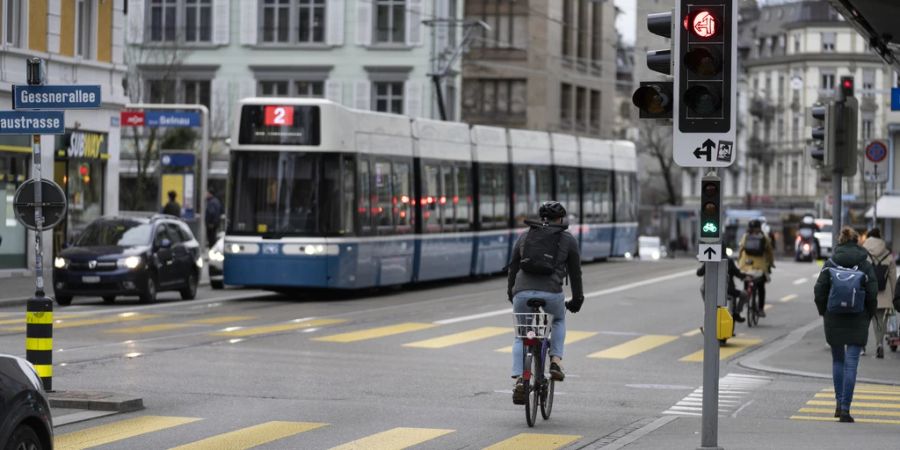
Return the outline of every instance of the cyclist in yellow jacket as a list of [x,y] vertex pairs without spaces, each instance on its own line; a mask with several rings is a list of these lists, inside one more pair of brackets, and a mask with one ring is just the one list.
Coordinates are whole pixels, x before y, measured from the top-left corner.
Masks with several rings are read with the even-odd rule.
[[739,252],[737,260],[740,271],[744,273],[762,273],[764,281],[756,284],[759,302],[759,317],[765,317],[765,283],[769,281],[769,275],[774,267],[774,251],[773,244],[762,229],[761,220],[750,220],[747,233],[741,239]]

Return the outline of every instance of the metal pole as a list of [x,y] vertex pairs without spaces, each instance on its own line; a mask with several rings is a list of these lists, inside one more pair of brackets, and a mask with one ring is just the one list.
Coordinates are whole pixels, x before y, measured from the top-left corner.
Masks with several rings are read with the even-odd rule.
[[211,248],[213,244],[209,242],[208,238],[216,238],[214,237],[207,237],[206,221],[205,214],[206,207],[205,203],[206,199],[206,193],[208,189],[208,176],[209,164],[208,159],[209,155],[210,122],[209,111],[207,107],[203,105],[199,105],[202,116],[202,137],[201,148],[200,189],[198,207],[197,209],[199,218],[199,241],[201,246],[206,245]]
[[840,233],[842,222],[842,171],[838,169],[833,171],[832,180],[833,210],[833,234],[832,249],[836,247]]
[[879,164],[874,164],[875,186],[875,196],[873,210],[873,228],[878,226],[877,219],[878,218],[877,213],[877,206],[879,198],[880,183],[878,180],[878,168]]
[[447,119],[446,109],[444,104],[444,100],[443,93],[441,88],[440,75],[434,74],[432,77],[432,81],[434,85],[435,93],[437,98],[436,99],[438,106],[440,117],[442,121],[446,121]]
[[706,262],[705,268],[704,282],[705,286],[704,307],[704,334],[702,410],[701,450],[722,449],[717,445],[718,425],[718,405],[719,343],[717,337],[717,306],[719,293],[719,274],[722,262]]
[[35,181],[34,198],[35,205],[34,212],[36,229],[35,234],[35,286],[36,288],[35,297],[40,298],[45,295],[44,289],[43,270],[43,250],[42,235],[43,231],[42,196],[41,146],[41,135],[32,135],[33,177]]

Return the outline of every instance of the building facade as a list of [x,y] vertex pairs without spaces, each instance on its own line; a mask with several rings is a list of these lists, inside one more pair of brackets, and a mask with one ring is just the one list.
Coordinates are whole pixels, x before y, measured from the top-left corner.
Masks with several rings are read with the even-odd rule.
[[465,17],[467,21],[481,21],[489,26],[475,29],[463,61],[462,120],[469,123],[564,132],[589,136],[612,137],[616,118],[616,53],[615,8],[612,3],[586,0],[466,0]]
[[[70,240],[96,217],[118,213],[119,132],[119,112],[127,101],[122,83],[125,72],[123,54],[124,2],[100,0],[2,0],[0,9],[0,104],[11,105],[11,85],[26,83],[26,58],[40,57],[46,61],[47,84],[84,84],[101,86],[102,106],[99,110],[70,110],[65,112],[65,135],[42,137],[42,177],[54,179],[64,190],[68,198],[68,213],[64,222],[45,235],[45,263],[47,267],[54,250]],[[0,222],[0,277],[27,273],[34,260],[33,245],[28,245],[32,236],[15,220],[10,203],[17,187],[31,176],[32,152],[29,136],[0,135],[0,185],[7,195],[0,195],[0,210],[5,216]]]

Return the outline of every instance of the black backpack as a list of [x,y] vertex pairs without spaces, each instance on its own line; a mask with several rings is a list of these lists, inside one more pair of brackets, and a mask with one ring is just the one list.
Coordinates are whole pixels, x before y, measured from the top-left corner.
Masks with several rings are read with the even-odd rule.
[[765,243],[763,235],[750,234],[747,237],[744,244],[744,249],[747,254],[754,256],[763,256],[765,253]]
[[543,224],[529,221],[525,223],[531,226],[524,239],[520,252],[520,268],[527,273],[541,275],[551,275],[555,273],[559,265],[560,244],[565,227]]
[[869,254],[878,284],[878,291],[880,292],[885,290],[887,286],[889,271],[889,266],[882,263],[892,255],[889,251],[887,254],[880,259],[876,260],[874,255]]

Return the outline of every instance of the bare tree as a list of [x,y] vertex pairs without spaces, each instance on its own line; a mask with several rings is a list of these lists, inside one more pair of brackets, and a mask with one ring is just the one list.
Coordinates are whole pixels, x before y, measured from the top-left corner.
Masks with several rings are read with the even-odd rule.
[[658,162],[665,190],[664,196],[666,204],[673,205],[678,205],[680,202],[679,194],[675,184],[676,168],[674,162],[672,151],[671,132],[671,126],[662,126],[658,123],[649,121],[642,121],[639,130],[640,144],[638,148],[639,153],[643,153],[649,156]]

